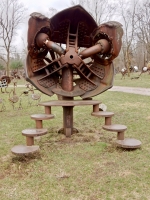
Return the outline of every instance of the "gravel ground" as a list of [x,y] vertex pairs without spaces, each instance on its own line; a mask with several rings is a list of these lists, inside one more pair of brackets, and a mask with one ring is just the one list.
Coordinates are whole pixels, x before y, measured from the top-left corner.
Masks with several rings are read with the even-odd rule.
[[126,87],[118,86],[114,86],[110,89],[108,90],[111,91],[116,91],[120,92],[131,93],[143,95],[150,96],[150,88],[146,88],[134,87]]
[[[128,87],[118,86],[114,86],[110,89],[108,90],[111,91],[116,91],[120,92],[131,93],[143,95],[150,96],[150,88],[146,88],[134,87]],[[24,85],[17,85],[17,87],[27,87]],[[7,86],[10,87],[14,87],[11,85]]]

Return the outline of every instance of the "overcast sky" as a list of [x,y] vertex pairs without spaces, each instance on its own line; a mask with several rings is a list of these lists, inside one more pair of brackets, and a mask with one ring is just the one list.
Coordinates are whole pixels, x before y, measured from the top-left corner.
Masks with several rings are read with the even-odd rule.
[[24,47],[23,42],[26,46],[27,37],[28,21],[31,13],[35,12],[39,12],[45,15],[48,17],[50,17],[45,14],[48,14],[49,12],[49,8],[54,8],[58,11],[60,11],[66,8],[71,6],[71,0],[19,0],[20,3],[23,3],[25,8],[27,8],[27,15],[24,19],[24,24],[21,25],[18,31],[18,34],[16,42],[14,42],[15,45],[18,52],[21,52]]
[[43,13],[48,12],[48,10],[50,7],[55,8],[58,10],[58,11],[70,6],[70,0],[20,0],[20,3],[21,1],[24,5],[24,6],[28,8],[29,13],[35,12],[39,12]]

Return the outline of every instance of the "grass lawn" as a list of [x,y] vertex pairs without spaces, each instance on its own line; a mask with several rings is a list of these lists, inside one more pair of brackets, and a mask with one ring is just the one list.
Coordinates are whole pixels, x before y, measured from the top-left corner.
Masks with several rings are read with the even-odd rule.
[[[135,87],[150,88],[150,83],[149,78],[150,80],[150,74],[146,73],[144,73],[139,77],[140,74],[140,72],[136,72],[138,73],[131,73],[129,77],[126,74],[125,79],[123,78],[122,80],[122,76],[121,73],[114,76],[114,85],[119,86]],[[136,79],[138,77],[140,78]]]
[[[111,123],[123,124],[127,126],[127,130],[125,133],[125,137],[135,138],[141,141],[142,145],[141,149],[133,150],[126,150],[115,147],[116,133],[103,130],[104,119],[91,116],[92,106],[81,106],[74,107],[74,127],[78,128],[79,133],[75,134],[70,138],[66,138],[64,135],[56,133],[62,126],[62,108],[56,107],[52,107],[52,112],[56,117],[51,120],[47,120],[43,122],[45,128],[48,128],[48,134],[41,137],[35,140],[35,144],[39,145],[40,149],[39,153],[29,156],[16,156],[11,153],[11,149],[14,145],[25,144],[25,137],[20,133],[23,129],[35,127],[35,122],[30,117],[31,114],[40,113],[44,113],[44,108],[41,106],[36,106],[36,102],[32,101],[29,96],[21,95],[20,106],[18,101],[14,109],[8,100],[9,93],[0,94],[0,97],[4,99],[4,104],[7,110],[0,113],[0,199],[5,200],[150,200],[150,189],[149,191],[150,180],[150,106],[149,108],[150,97],[141,95],[107,91],[93,98],[94,100],[98,100],[107,105],[106,109],[115,113]],[[150,82],[150,75],[144,74],[138,79],[132,79],[129,76],[122,80],[120,75],[115,75],[114,80],[114,85],[123,86],[142,87],[149,88]],[[41,101],[56,100],[56,96],[51,97],[41,94]],[[17,88],[15,92],[19,95],[26,89],[24,88]],[[12,89],[8,87],[8,92]],[[22,109],[18,109],[19,105]]]

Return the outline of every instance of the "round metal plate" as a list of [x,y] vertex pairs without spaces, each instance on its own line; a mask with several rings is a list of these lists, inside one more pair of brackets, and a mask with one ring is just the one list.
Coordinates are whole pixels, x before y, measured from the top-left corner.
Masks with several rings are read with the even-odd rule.
[[138,140],[133,138],[127,138],[123,140],[117,140],[116,143],[118,147],[127,148],[132,148],[130,149],[134,148],[132,149],[136,148],[140,148],[141,146],[141,141]]

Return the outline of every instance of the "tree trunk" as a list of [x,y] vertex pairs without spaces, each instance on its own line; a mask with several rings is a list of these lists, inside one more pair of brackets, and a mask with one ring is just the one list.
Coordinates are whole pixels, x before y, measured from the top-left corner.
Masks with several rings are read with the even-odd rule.
[[10,64],[9,52],[7,52],[7,57],[6,70],[6,75],[9,76],[10,74],[9,64]]

